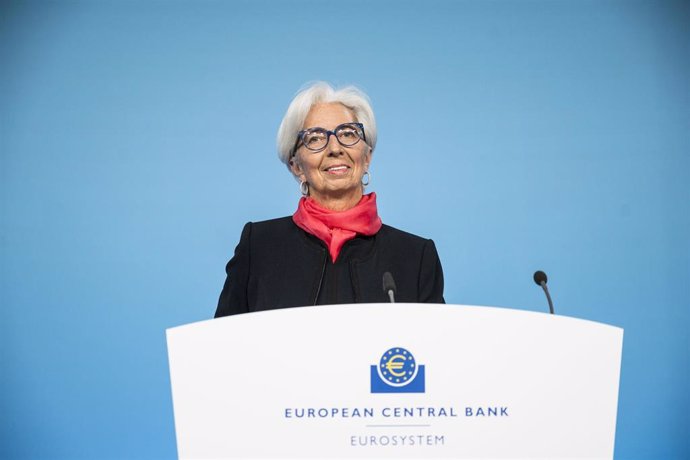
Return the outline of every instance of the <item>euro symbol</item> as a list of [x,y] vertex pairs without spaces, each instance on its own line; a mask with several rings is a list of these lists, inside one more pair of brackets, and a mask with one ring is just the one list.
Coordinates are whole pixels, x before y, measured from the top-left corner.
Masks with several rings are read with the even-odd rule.
[[399,372],[395,372],[404,368],[404,363],[406,358],[402,355],[393,355],[388,361],[385,366],[388,371],[395,377],[401,377],[405,376],[405,371]]

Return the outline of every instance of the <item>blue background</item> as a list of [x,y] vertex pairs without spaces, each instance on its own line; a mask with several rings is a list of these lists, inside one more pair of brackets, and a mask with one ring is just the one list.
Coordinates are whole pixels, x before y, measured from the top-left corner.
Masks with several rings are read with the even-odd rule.
[[690,290],[690,2],[549,1],[328,2],[148,2],[112,1],[2,2],[0,8],[0,184],[1,197],[0,448],[1,458],[173,458],[176,453],[164,329],[213,316],[225,269],[245,222],[292,214],[298,199],[298,186],[274,152],[275,131],[293,94],[308,80],[358,84],[371,95],[379,124],[379,144],[373,159],[371,191],[377,191],[383,222],[434,239],[444,264],[447,302],[548,311],[542,291],[531,280],[534,269],[546,270],[558,313],[625,327],[616,458],[689,458]]
[[388,383],[383,380],[379,374],[377,365],[372,365],[370,368],[370,393],[425,393],[425,365],[419,365],[418,370],[418,374],[406,385],[397,387],[389,385]]

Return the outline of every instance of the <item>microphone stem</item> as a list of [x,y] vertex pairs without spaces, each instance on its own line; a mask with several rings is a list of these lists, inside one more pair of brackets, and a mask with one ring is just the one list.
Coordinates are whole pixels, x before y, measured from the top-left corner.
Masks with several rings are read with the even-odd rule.
[[550,310],[550,314],[554,314],[554,309],[551,297],[545,282],[542,281],[540,285],[543,289],[546,295]]
[[390,303],[395,303],[394,294],[393,290],[391,288],[389,291],[388,289],[388,294],[390,301]]

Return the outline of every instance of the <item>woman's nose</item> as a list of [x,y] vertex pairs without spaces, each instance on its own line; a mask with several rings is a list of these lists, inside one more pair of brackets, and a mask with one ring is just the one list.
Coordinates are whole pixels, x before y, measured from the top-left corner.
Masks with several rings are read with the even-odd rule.
[[343,148],[335,135],[330,135],[328,141],[326,148],[326,153],[329,155],[341,155],[343,152]]

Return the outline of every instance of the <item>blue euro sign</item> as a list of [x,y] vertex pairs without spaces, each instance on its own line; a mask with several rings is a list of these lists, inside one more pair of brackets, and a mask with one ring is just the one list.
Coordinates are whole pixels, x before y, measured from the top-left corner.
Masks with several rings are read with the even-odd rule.
[[392,375],[396,377],[403,377],[406,375],[406,371],[399,372],[404,367],[406,358],[403,356],[398,354],[389,359],[385,366]]
[[401,392],[409,393],[424,392],[424,366],[417,366],[414,356],[407,349],[400,347],[396,347],[388,350],[382,355],[378,366],[371,366],[371,393],[382,393]]

